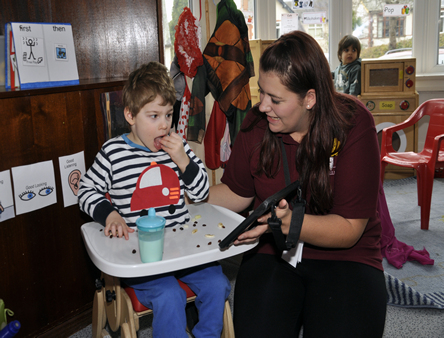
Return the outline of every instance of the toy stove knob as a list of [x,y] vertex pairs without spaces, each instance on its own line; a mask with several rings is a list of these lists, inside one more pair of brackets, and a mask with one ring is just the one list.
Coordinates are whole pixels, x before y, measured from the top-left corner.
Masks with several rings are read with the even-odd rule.
[[415,71],[414,67],[410,65],[410,67],[409,65],[406,69],[406,74],[410,75],[414,73]]
[[400,106],[399,104],[401,110],[406,110],[408,109],[410,105],[408,101],[407,100],[403,100],[400,104]]

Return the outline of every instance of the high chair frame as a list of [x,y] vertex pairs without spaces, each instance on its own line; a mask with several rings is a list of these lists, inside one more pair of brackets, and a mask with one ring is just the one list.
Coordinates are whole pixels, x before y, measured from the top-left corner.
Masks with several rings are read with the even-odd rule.
[[[93,333],[92,338],[108,338],[110,333],[105,329],[107,321],[111,330],[115,332],[119,330],[122,338],[137,338],[137,332],[140,328],[139,323],[139,319],[144,316],[152,314],[152,310],[144,307],[143,311],[136,311],[131,298],[122,286],[119,277],[114,277],[102,272],[101,276],[101,280],[96,282],[96,291],[94,296],[92,329]],[[223,328],[221,338],[234,338],[234,330],[230,305],[227,299],[225,306],[223,320]],[[181,286],[187,293],[187,303],[193,302],[196,297],[192,291],[183,282]]]
[[[139,255],[135,254],[139,248],[137,232],[130,234],[128,240],[106,237],[103,232],[103,226],[96,222],[89,222],[82,225],[81,232],[87,253],[96,267],[101,271],[101,279],[96,284],[93,307],[93,338],[110,337],[105,328],[107,321],[112,332],[120,329],[122,338],[132,337],[136,338],[139,327],[139,318],[152,313],[149,309],[137,310],[141,304],[130,297],[121,284],[120,277],[127,277],[148,276],[186,268],[221,260],[241,254],[256,246],[258,242],[237,246],[233,246],[225,250],[220,250],[218,243],[236,228],[245,218],[238,214],[224,208],[206,203],[197,203],[188,206],[193,225],[187,225],[176,232],[170,228],[165,230],[164,252],[162,261],[154,262],[147,264],[142,262]],[[223,318],[223,329],[221,337],[226,338],[234,338],[234,332],[230,305],[226,300]],[[192,302],[195,298],[195,294],[187,294],[187,301]],[[214,234],[210,243],[205,234]],[[189,287],[180,285],[185,291]],[[199,229],[196,236],[194,236],[195,229]]]

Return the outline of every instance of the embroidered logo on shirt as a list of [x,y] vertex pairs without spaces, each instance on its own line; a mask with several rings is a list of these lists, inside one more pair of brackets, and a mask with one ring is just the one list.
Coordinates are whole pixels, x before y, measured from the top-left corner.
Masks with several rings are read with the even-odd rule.
[[331,156],[337,156],[339,152],[340,143],[341,142],[336,139],[338,138],[334,138],[333,142],[332,153],[331,151]]
[[329,163],[330,175],[334,175],[335,173],[336,163],[335,158],[338,154],[339,153],[340,143],[337,139],[338,138],[334,138],[333,142],[332,153],[331,151],[331,156],[329,159]]

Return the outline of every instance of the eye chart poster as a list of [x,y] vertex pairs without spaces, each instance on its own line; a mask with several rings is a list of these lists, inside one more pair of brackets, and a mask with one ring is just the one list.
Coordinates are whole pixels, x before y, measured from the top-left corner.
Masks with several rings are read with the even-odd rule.
[[43,208],[57,202],[56,195],[56,189],[53,162],[51,160],[30,165],[21,166],[12,168],[12,172],[14,189],[14,196],[16,204],[16,211],[17,215],[29,212]]

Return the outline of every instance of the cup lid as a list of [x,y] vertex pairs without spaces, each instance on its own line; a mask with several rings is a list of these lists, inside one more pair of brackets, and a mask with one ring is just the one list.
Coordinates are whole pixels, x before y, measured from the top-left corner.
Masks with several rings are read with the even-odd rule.
[[160,230],[165,226],[165,222],[166,222],[165,218],[158,216],[156,216],[154,208],[150,208],[147,216],[143,216],[139,217],[136,221],[136,224],[138,228],[144,231],[156,231]]

